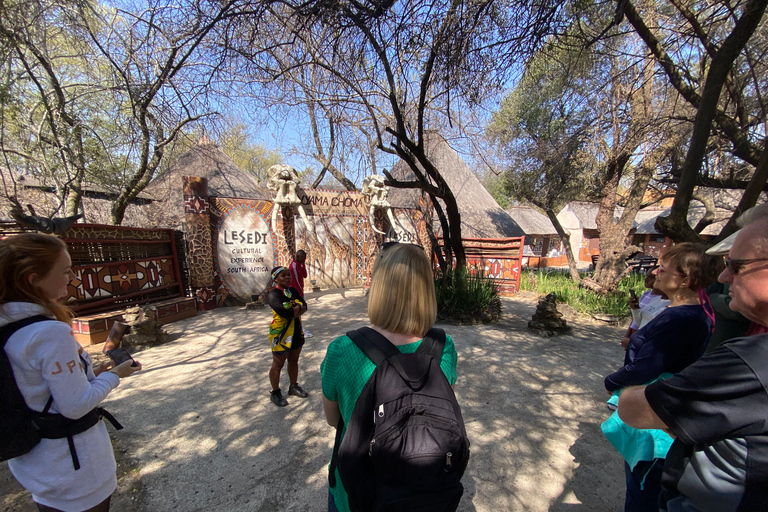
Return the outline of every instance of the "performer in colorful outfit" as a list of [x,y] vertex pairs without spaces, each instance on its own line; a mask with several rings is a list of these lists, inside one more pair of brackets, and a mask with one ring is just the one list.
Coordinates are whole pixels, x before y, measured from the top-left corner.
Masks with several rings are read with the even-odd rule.
[[280,373],[286,361],[288,362],[288,373],[290,384],[288,394],[302,398],[308,397],[308,393],[298,384],[298,361],[304,341],[300,316],[307,311],[306,303],[297,290],[290,286],[291,276],[289,269],[283,266],[273,268],[272,279],[276,286],[266,296],[266,301],[273,310],[273,320],[270,325],[269,338],[273,358],[273,362],[269,372],[270,383],[272,387],[271,400],[274,404],[281,407],[289,404],[283,396],[280,387]]

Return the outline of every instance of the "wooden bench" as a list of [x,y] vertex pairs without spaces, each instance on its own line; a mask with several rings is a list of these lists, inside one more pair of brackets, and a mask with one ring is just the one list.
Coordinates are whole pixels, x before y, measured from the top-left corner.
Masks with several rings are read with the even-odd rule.
[[72,326],[76,340],[82,345],[96,344],[105,342],[114,322],[123,320],[123,311],[113,311],[77,317],[73,319]]
[[[123,314],[125,310],[115,310],[117,311],[106,312],[89,315],[80,316],[73,319],[72,325],[76,340],[82,345],[103,343],[107,338],[114,322],[124,320]],[[158,319],[161,324],[168,324],[182,319],[196,316],[197,312],[195,299],[191,297],[179,297],[148,304],[157,308]]]

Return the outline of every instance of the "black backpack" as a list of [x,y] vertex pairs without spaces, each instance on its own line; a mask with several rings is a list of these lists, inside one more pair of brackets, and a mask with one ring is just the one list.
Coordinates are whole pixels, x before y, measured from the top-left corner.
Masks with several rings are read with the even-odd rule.
[[339,423],[328,479],[332,488],[336,485],[334,468],[338,468],[352,511],[452,511],[457,508],[464,489],[460,481],[469,460],[469,444],[460,410],[453,391],[440,366],[445,340],[445,331],[431,328],[414,354],[403,354],[385,337],[372,329],[365,327],[346,333],[376,366],[357,400],[343,439],[340,443],[343,421]]
[[16,383],[11,365],[5,349],[6,341],[19,329],[40,321],[51,321],[48,317],[38,315],[7,324],[0,329],[0,437],[3,441],[0,445],[0,461],[8,460],[27,453],[39,443],[42,438],[67,438],[75,470],[80,468],[74,443],[73,436],[91,428],[103,417],[107,419],[118,429],[124,428],[108,412],[99,407],[94,409],[81,418],[74,420],[59,414],[47,413],[54,401],[51,396],[42,412],[34,411],[28,407]]

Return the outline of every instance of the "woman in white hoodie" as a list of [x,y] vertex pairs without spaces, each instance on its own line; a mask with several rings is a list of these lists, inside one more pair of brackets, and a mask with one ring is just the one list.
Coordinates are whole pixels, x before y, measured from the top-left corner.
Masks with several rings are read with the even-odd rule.
[[[0,240],[0,328],[33,316],[41,315],[50,319],[33,323],[15,331],[4,346],[18,387],[28,407],[35,411],[44,411],[74,420],[88,416],[119,383],[120,379],[141,369],[141,365],[131,366],[131,360],[106,371],[108,367],[94,370],[89,356],[76,341],[71,326],[72,313],[58,301],[68,295],[67,286],[74,275],[71,269],[71,260],[63,241],[53,236],[34,233],[25,233]],[[9,468],[17,480],[29,491],[41,511],[86,512],[103,512],[109,510],[110,497],[116,488],[116,463],[104,421],[98,420],[86,430],[66,438],[44,438],[30,451],[9,460]]]

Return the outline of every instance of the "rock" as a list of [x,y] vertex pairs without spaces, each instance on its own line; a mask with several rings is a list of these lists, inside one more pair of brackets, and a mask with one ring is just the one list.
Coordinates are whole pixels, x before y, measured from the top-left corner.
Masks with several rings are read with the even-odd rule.
[[128,308],[123,315],[125,321],[130,327],[130,331],[122,337],[122,347],[134,347],[142,345],[152,346],[166,342],[168,338],[167,332],[163,329],[161,324],[158,319],[157,310],[155,306],[150,305],[146,306],[139,306]]
[[555,336],[569,332],[570,328],[564,318],[563,320],[563,314],[557,311],[557,301],[554,294],[547,294],[549,295],[540,297],[534,314],[531,321],[528,324],[528,328],[538,335],[544,337]]

